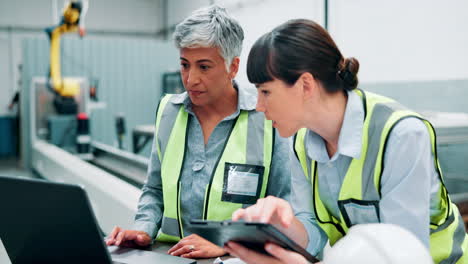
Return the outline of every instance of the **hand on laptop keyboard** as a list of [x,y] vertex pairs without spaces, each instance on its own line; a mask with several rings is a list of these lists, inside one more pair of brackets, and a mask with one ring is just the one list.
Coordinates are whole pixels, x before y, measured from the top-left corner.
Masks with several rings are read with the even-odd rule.
[[137,246],[141,247],[148,246],[151,242],[151,238],[146,232],[134,230],[129,230],[123,229],[117,226],[116,226],[106,240],[106,244],[109,246],[112,245],[129,247],[133,247]]

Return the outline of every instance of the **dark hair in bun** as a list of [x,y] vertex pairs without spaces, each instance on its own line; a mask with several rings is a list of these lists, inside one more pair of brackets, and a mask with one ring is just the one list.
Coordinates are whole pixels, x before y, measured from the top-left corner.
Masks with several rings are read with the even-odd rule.
[[325,29],[313,21],[304,19],[291,20],[279,26],[272,31],[267,33],[258,39],[250,51],[247,64],[247,72],[248,78],[251,83],[259,84],[271,81],[276,78],[281,80],[292,86],[303,73],[308,72],[312,74],[315,79],[319,80],[328,92],[335,92],[355,89],[358,84],[358,79],[357,75],[359,68],[359,63],[357,59],[353,58],[349,58],[345,59],[331,37]]

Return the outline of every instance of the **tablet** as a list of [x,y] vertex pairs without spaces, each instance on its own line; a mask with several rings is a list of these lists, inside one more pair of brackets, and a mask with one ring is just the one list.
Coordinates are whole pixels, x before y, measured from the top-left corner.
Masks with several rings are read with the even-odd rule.
[[235,222],[231,221],[218,221],[192,220],[190,223],[190,231],[221,247],[229,241],[237,242],[248,248],[269,255],[264,249],[264,244],[267,242],[271,242],[289,250],[299,253],[309,261],[313,263],[319,262],[319,260],[313,256],[300,246],[290,239],[276,228],[269,224],[254,222],[247,222],[239,221]]

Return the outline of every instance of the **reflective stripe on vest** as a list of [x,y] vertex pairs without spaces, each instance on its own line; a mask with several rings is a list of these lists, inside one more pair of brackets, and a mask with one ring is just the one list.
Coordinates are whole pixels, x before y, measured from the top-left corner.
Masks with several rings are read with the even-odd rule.
[[[225,220],[230,219],[233,212],[238,209],[247,206],[246,204],[222,201],[225,167],[226,162],[231,163],[264,166],[264,173],[259,177],[260,191],[259,198],[265,196],[268,183],[274,137],[271,121],[266,120],[263,114],[258,112],[241,110],[240,114],[234,121],[220,156],[213,170],[210,182],[206,187],[203,214],[203,219],[212,220]],[[183,105],[176,105],[169,102],[172,95],[166,95],[161,99],[156,120],[156,138],[155,142],[159,158],[161,162],[161,175],[163,188],[164,210],[160,234],[157,239],[161,241],[175,242],[181,239],[184,235],[181,218],[180,201],[180,181],[186,150],[190,116],[185,110]]]
[[[338,206],[340,210],[340,220],[333,216],[326,208],[321,200],[318,187],[317,161],[310,160],[307,156],[304,143],[306,133],[306,129],[302,129],[296,134],[295,143],[295,151],[306,176],[311,182],[313,193],[314,209],[318,224],[326,233],[332,245],[347,233],[348,229],[355,224],[375,222],[380,222],[379,202],[381,197],[381,176],[384,166],[386,144],[390,133],[397,123],[406,118],[412,117],[422,120],[428,129],[430,135],[435,168],[439,175],[441,186],[439,192],[441,210],[439,215],[431,216],[430,251],[435,263],[467,263],[464,254],[468,248],[468,242],[461,218],[456,206],[452,204],[444,185],[436,148],[436,136],[432,125],[418,114],[408,110],[393,100],[382,96],[360,90],[355,91],[362,97],[365,115],[363,127],[361,155],[360,159],[353,159],[350,163],[343,181],[338,200]],[[371,210],[370,214],[375,214],[376,218],[372,220],[361,219],[361,215],[348,214],[347,205],[362,206]]]

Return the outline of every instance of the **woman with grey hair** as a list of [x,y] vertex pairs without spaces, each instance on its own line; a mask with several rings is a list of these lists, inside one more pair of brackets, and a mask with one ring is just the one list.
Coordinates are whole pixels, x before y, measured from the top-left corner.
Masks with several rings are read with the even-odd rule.
[[107,240],[108,245],[132,245],[145,246],[150,244],[155,236],[157,241],[178,242],[167,253],[188,258],[204,258],[220,256],[226,254],[225,250],[192,233],[189,224],[191,219],[224,220],[230,219],[234,211],[255,203],[259,199],[270,195],[288,199],[290,191],[290,172],[289,161],[290,145],[288,140],[278,136],[270,121],[266,120],[264,114],[255,111],[256,98],[246,94],[245,90],[234,85],[234,79],[238,71],[243,38],[243,31],[238,22],[228,15],[225,9],[215,6],[211,6],[196,11],[177,26],[174,33],[175,43],[180,52],[181,76],[186,92],[175,95],[167,95],[162,98],[158,107],[156,122],[156,129],[147,180],[139,203],[134,226],[131,231],[116,227]]

